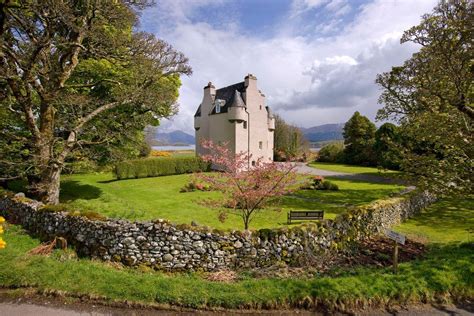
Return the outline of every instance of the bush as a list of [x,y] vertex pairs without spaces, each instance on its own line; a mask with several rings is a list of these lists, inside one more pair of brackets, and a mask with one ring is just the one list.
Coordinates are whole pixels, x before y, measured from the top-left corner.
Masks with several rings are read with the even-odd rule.
[[343,158],[343,154],[344,146],[342,142],[334,142],[336,143],[331,143],[322,147],[318,154],[319,154],[319,156],[318,161],[325,162],[340,162]]
[[181,193],[199,191],[210,191],[213,189],[208,185],[207,185],[195,182],[196,181],[191,181],[191,182],[187,184],[182,188],[180,190]]
[[117,179],[141,178],[190,173],[196,172],[207,171],[210,169],[210,165],[198,157],[171,157],[169,158],[152,158],[132,160],[117,163],[114,169],[114,172]]
[[314,176],[309,183],[301,187],[301,189],[306,190],[331,190],[335,191],[339,190],[339,188],[336,184],[326,180],[324,180],[324,177],[320,176]]

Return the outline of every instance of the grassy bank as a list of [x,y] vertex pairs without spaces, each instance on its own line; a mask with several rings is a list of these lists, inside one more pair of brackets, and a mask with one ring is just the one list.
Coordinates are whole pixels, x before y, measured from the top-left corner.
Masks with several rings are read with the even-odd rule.
[[[133,220],[146,220],[164,218],[176,223],[184,223],[189,224],[194,221],[200,224],[222,229],[241,229],[243,225],[240,216],[231,213],[227,220],[223,223],[218,220],[218,211],[202,204],[204,199],[219,199],[222,195],[217,192],[204,192],[200,191],[184,193],[179,192],[181,188],[191,180],[191,175],[181,175],[114,181],[112,174],[79,174],[63,177],[61,185],[61,202],[69,204],[74,207],[95,211],[114,218],[123,218]],[[301,191],[296,193],[291,197],[286,197],[275,203],[272,208],[278,208],[279,212],[266,209],[257,214],[251,225],[252,229],[286,226],[286,215],[288,210],[312,210],[316,209],[325,210],[325,218],[333,218],[338,214],[346,210],[348,206],[366,204],[400,190],[402,186],[391,184],[379,184],[347,180],[330,180],[339,186],[340,191]]]
[[243,273],[238,281],[231,283],[208,282],[202,274],[195,273],[181,274],[170,274],[142,269],[119,268],[103,263],[68,256],[69,252],[57,250],[49,257],[27,255],[27,252],[39,244],[38,240],[29,237],[18,226],[8,226],[5,237],[9,247],[0,251],[0,285],[4,287],[33,287],[41,291],[58,291],[102,298],[107,301],[113,300],[146,303],[168,304],[196,308],[265,308],[312,307],[316,305],[347,309],[365,304],[382,304],[440,300],[447,301],[453,298],[474,297],[474,253],[472,246],[453,244],[441,246],[432,249],[424,260],[400,264],[400,274],[394,275],[389,269],[357,268],[341,272],[335,277],[328,276],[311,278],[276,278],[254,279]]

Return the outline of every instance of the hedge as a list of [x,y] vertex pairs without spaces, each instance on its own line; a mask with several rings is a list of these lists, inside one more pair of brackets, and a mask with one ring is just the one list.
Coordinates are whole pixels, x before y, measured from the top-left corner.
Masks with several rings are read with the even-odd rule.
[[190,173],[210,170],[209,164],[197,157],[172,157],[168,158],[162,157],[164,158],[152,158],[131,160],[118,163],[115,165],[114,172],[117,179],[141,178]]

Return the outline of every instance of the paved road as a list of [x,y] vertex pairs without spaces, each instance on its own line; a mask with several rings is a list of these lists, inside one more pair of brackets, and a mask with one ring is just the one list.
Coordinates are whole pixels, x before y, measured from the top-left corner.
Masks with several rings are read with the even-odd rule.
[[[30,303],[0,303],[0,316],[40,316],[44,315],[51,316],[103,316],[107,315],[128,316],[174,315],[220,315],[224,316],[235,315],[249,315],[254,314],[250,311],[236,312],[217,312],[193,311],[183,312],[165,311],[141,309],[127,308],[128,309],[96,306],[92,305],[86,306],[83,302],[82,304],[63,307],[59,306],[46,306],[42,304]],[[399,308],[388,311],[384,310],[377,310],[355,313],[355,315],[368,316],[391,316],[395,315],[400,316],[465,316],[474,315],[472,306],[442,306],[420,305],[407,308]],[[255,314],[286,316],[287,315],[323,315],[323,314],[304,311],[262,311]],[[337,313],[335,315],[349,315]]]

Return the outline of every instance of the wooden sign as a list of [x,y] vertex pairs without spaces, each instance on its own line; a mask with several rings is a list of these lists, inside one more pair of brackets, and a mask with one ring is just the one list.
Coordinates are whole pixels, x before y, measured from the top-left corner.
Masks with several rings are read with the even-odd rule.
[[402,245],[405,245],[405,239],[406,239],[405,235],[403,235],[394,231],[387,229],[385,231],[385,235],[389,238]]

